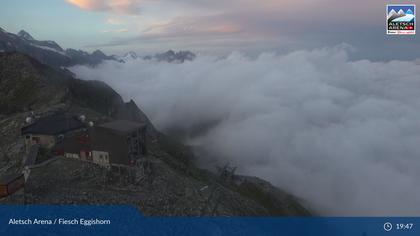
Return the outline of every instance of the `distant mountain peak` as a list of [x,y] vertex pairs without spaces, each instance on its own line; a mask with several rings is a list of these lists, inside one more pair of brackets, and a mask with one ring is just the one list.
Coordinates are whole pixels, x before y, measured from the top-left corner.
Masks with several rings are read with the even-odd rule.
[[[178,62],[182,63],[186,61],[193,61],[196,57],[197,56],[193,53],[189,51],[182,51],[176,52],[172,50],[168,50],[167,52],[159,54],[157,54],[153,57],[155,58],[159,61],[174,62]],[[145,58],[148,59],[152,57],[150,57]]]
[[19,31],[17,35],[22,38],[26,40],[34,40],[34,38],[27,32],[23,30],[22,30],[20,31]]
[[106,55],[100,50],[95,50],[92,54],[92,56],[97,56],[103,58],[101,57],[106,57]]
[[44,64],[46,64],[56,68],[67,67],[75,65],[87,65],[94,66],[99,64],[105,60],[113,60],[118,61],[115,57],[106,55],[102,51],[98,50],[91,54],[84,51],[72,49],[63,50],[56,42],[49,40],[38,40],[33,38],[29,33],[24,30],[19,31],[17,34],[10,33],[0,28],[0,52],[19,52],[35,58]]
[[127,52],[124,56],[124,58],[128,58],[137,59],[138,57],[137,53],[133,52],[134,51],[131,51]]

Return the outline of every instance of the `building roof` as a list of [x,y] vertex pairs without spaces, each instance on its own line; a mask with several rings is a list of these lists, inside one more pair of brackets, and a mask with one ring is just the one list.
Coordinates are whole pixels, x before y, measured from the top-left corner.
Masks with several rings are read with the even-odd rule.
[[37,145],[32,145],[28,154],[26,157],[24,164],[24,166],[30,166],[35,164],[38,154],[39,149],[39,145],[35,144]]
[[32,124],[24,127],[20,130],[22,134],[36,134],[53,135],[60,134],[71,131],[83,128],[85,124],[75,117],[63,114],[59,115],[55,115],[42,118],[36,121]]
[[114,121],[106,123],[97,126],[104,128],[119,132],[126,133],[138,130],[143,128],[147,125],[144,124],[131,121],[123,120],[116,120],[118,121]]

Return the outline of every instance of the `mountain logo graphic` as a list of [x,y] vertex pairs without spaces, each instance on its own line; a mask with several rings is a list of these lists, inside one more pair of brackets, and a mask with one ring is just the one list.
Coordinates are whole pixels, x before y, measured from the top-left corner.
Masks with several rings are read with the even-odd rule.
[[390,35],[414,35],[416,31],[416,6],[413,4],[387,4],[386,18],[387,34]]

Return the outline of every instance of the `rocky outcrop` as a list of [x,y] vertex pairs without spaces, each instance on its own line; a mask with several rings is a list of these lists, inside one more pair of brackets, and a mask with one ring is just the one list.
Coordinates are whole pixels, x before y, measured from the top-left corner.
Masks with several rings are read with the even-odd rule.
[[65,87],[64,83],[66,75],[53,70],[33,59],[24,55],[17,53],[0,53],[0,114],[8,114],[27,111],[40,108],[52,104],[57,103],[64,97],[65,91]]

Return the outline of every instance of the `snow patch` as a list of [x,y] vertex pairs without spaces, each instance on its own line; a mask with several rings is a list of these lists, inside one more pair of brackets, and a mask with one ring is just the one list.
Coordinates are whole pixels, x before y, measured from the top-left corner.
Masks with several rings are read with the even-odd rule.
[[68,56],[65,53],[65,52],[57,50],[53,48],[45,46],[42,46],[31,43],[30,45],[41,49],[46,50],[52,51],[56,53],[60,54],[64,56]]

